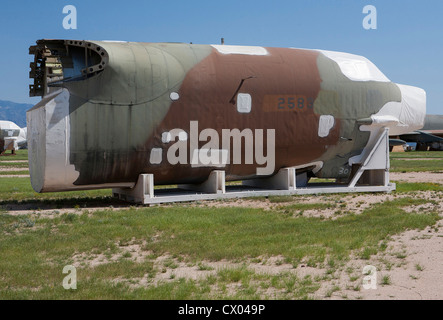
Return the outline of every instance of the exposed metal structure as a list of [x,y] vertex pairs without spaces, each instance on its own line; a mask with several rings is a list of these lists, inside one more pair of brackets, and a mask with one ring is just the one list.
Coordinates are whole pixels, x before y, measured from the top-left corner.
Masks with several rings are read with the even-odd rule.
[[29,54],[34,55],[34,62],[30,62],[30,76],[35,82],[29,86],[30,91],[29,96],[44,96],[52,92],[50,89],[58,87],[62,82],[76,81],[80,79],[84,80],[95,75],[104,69],[109,59],[108,54],[101,47],[86,41],[62,40],[39,40],[36,45],[29,48]]

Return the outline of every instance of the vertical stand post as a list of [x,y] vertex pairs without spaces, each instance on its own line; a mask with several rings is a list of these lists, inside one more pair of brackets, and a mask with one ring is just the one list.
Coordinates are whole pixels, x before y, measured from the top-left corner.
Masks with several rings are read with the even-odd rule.
[[122,200],[132,202],[146,204],[144,203],[148,203],[148,200],[154,198],[154,174],[140,174],[138,180],[136,184],[133,188],[116,188],[112,189],[113,196]]
[[226,193],[225,180],[225,171],[219,170],[213,170],[210,174],[207,180],[200,184],[184,184],[178,185],[178,188],[187,190],[198,191],[207,193],[224,194]]

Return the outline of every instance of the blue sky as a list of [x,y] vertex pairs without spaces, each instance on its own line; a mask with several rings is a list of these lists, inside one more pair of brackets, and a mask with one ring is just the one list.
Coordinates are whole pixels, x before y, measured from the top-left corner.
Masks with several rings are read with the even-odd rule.
[[[38,1],[6,0],[1,2],[0,20],[1,60],[0,99],[18,102],[37,103],[39,98],[28,98],[29,66],[32,58],[28,53],[28,47],[38,39],[47,38],[103,40],[117,40],[151,42],[189,42],[205,44],[218,44],[223,36],[226,44],[326,49],[363,55],[372,61],[394,82],[422,87],[427,91],[429,114],[443,114],[443,0],[409,0],[293,0],[289,1],[277,0],[268,1],[252,0],[237,1],[225,0],[173,0],[169,1],[97,0],[42,0]],[[65,16],[62,12],[64,6],[70,4],[77,8],[78,30],[64,30],[62,23]],[[365,30],[361,24],[365,16],[362,12],[364,5],[374,5],[377,10],[377,30]]]

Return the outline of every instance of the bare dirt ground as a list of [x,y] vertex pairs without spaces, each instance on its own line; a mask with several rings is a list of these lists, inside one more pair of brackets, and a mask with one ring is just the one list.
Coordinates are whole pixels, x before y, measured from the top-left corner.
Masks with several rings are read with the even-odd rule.
[[[315,293],[314,298],[319,299],[443,299],[443,220],[436,225],[421,231],[410,230],[392,238],[388,245],[388,249],[368,260],[363,260],[352,256],[349,261],[335,271],[333,278],[321,282],[321,288]],[[339,200],[345,206],[321,210],[305,210],[302,215],[329,218],[334,218],[341,215],[337,211],[350,210],[357,214],[362,212],[372,204],[405,196],[394,192],[390,194],[373,194],[336,196],[307,196],[296,199],[304,203],[330,202]],[[174,258],[167,256],[156,257],[155,264],[165,272],[159,272],[153,282],[166,281],[183,277],[193,279],[204,278],[222,268],[239,266],[241,264],[228,261],[211,262],[205,261],[198,265],[175,261],[175,269],[164,267],[166,261]],[[79,208],[58,208],[45,204],[18,204],[5,205],[6,213],[15,215],[36,214],[47,217],[52,217],[64,213],[83,213],[85,209],[90,212],[110,208],[109,204],[105,206],[99,203]],[[247,267],[259,273],[276,274],[283,272],[295,272],[300,278],[307,275],[320,276],[326,272],[326,268],[314,268],[302,263],[296,267],[283,263],[282,257],[269,257],[258,263],[247,261]],[[262,208],[270,211],[285,203],[273,203],[268,200],[239,199],[230,201],[205,201],[195,205],[208,207],[235,206]],[[389,178],[393,181],[443,183],[443,173],[421,172],[423,173],[391,173]],[[420,212],[433,209],[438,211],[443,219],[443,193],[418,191],[413,196],[435,201],[439,204],[429,204],[407,208],[407,210]],[[78,254],[73,257],[75,265],[87,264],[94,266],[117,259],[117,256],[92,255]],[[362,269],[368,265],[377,267],[375,289],[365,289],[362,280],[366,276]],[[143,259],[151,253],[142,250],[143,244],[130,244],[121,247],[123,252],[127,251],[131,253],[131,259]],[[129,205],[116,202],[111,205],[112,210],[128,210]],[[147,280],[140,279],[137,285],[148,285]]]
[[[354,292],[348,289],[339,293],[345,294],[350,298],[375,299],[412,299],[439,300],[443,299],[443,224],[440,220],[438,231],[433,228],[427,228],[422,231],[411,230],[394,237],[389,244],[389,248],[386,253],[380,254],[370,259],[369,264],[376,266],[381,270],[377,272],[377,284],[375,289],[366,289],[362,288],[360,292]],[[363,270],[362,262],[356,264],[358,270]],[[344,281],[340,284],[346,283],[346,277],[339,278]],[[333,298],[342,298],[341,296],[333,295]]]
[[[299,264],[296,268],[290,264],[284,263],[284,257],[260,257],[254,261],[235,262],[224,260],[215,262],[209,261],[202,261],[197,264],[179,260],[168,255],[159,256],[154,259],[154,267],[159,271],[153,279],[147,276],[131,279],[115,279],[115,282],[123,282],[135,288],[158,284],[181,278],[197,280],[205,278],[227,268],[240,268],[245,266],[256,273],[261,274],[276,275],[284,273],[292,273],[301,279],[309,275],[313,279],[322,279],[322,276],[328,273],[332,276],[325,280],[319,280],[320,288],[312,297],[316,299],[329,299],[340,300],[344,299],[383,300],[443,300],[443,223],[439,223],[438,228],[427,228],[421,231],[411,230],[392,238],[388,246],[387,250],[374,256],[369,260],[362,260],[356,257],[351,257],[348,262],[331,273],[326,266],[311,267],[304,263]],[[143,243],[130,243],[119,246],[120,252],[111,256],[103,254],[76,254],[73,258],[75,267],[86,265],[93,267],[102,264],[117,261],[122,256],[129,253],[132,260],[141,261],[153,253],[143,250]],[[377,270],[372,281],[373,285],[367,288],[363,280],[367,276],[364,272],[365,266],[374,266]]]
[[[8,166],[6,167],[0,166],[0,174],[1,172],[0,179],[1,177],[8,178],[21,178],[30,177],[29,174],[8,174],[6,173],[21,171],[25,171],[29,169],[27,168],[12,166]],[[26,163],[29,161],[25,160],[17,160],[15,161],[4,161],[0,162],[5,164],[10,163]]]
[[28,175],[21,175],[13,174],[11,175],[1,175],[0,178],[2,177],[7,178],[26,178],[30,176]]
[[[21,171],[25,171],[26,169],[27,168],[13,167],[7,167],[5,168],[0,168],[0,172],[8,172]],[[29,176],[28,174],[27,176]]]

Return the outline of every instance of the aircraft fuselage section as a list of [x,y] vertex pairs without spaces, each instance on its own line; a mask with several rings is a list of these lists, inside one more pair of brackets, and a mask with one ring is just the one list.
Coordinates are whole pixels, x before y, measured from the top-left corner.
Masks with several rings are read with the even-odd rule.
[[[321,177],[347,179],[351,172],[350,159],[361,155],[370,140],[371,130],[361,130],[358,120],[370,118],[388,104],[402,104],[402,91],[368,61],[351,55],[334,56],[327,52],[301,49],[154,43],[133,43],[57,40],[40,40],[32,51],[38,61],[51,61],[54,70],[50,73],[47,65],[38,65],[48,75],[37,80],[31,91],[44,99],[27,113],[30,138],[31,180],[36,191],[54,191],[110,187],[133,186],[140,173],[154,173],[156,184],[198,183],[205,180],[213,169],[223,169],[230,180],[268,176],[285,167],[296,167]],[[342,64],[346,57],[351,62]]]

